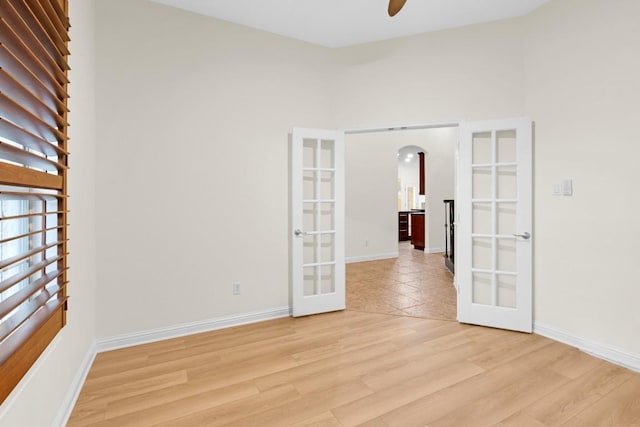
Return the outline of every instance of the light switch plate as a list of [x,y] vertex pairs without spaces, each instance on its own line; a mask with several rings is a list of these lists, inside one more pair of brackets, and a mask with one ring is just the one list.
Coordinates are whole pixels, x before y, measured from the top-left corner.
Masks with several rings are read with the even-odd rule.
[[573,184],[572,179],[563,179],[563,180],[553,185],[553,196],[573,196]]

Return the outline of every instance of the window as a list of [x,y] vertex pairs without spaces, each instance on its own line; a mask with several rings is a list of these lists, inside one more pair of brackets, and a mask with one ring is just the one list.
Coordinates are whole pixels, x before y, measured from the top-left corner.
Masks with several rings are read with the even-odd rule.
[[66,323],[67,244],[67,85],[68,29],[67,0],[1,0],[0,5],[0,403],[4,400]]

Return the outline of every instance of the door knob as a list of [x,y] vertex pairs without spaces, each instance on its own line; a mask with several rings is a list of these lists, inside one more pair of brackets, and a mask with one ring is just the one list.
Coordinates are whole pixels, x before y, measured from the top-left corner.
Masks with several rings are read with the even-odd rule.
[[307,233],[299,229],[295,229],[297,230],[294,230],[294,234],[297,238],[298,237],[308,234]]
[[525,232],[521,234],[513,234],[513,236],[518,237],[520,237],[526,240],[530,239],[531,236],[529,232]]

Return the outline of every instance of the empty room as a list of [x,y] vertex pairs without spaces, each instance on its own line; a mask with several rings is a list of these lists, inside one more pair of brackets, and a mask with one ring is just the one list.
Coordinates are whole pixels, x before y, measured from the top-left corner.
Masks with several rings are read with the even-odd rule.
[[[635,121],[640,115],[639,1],[635,0],[209,0],[1,0],[0,13],[0,425],[9,427],[145,425],[318,426],[586,426],[640,425],[640,283],[636,270],[640,171],[634,163],[640,155]],[[404,146],[424,155],[423,178],[401,179],[399,161]]]

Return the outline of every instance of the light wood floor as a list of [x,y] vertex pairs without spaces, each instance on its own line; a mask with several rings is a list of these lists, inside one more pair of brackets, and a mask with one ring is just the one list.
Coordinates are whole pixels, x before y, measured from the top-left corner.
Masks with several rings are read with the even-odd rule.
[[347,309],[367,312],[392,314],[448,320],[455,320],[457,307],[456,292],[453,282],[453,275],[446,269],[442,254],[426,254],[422,251],[416,251],[408,241],[399,243],[399,258],[347,264],[346,269],[346,303]]
[[346,311],[294,319],[288,318],[217,331],[99,354],[90,372],[68,426],[219,426],[432,426],[640,426],[640,375],[592,357],[572,348],[539,336],[465,325],[456,322],[351,311]]

